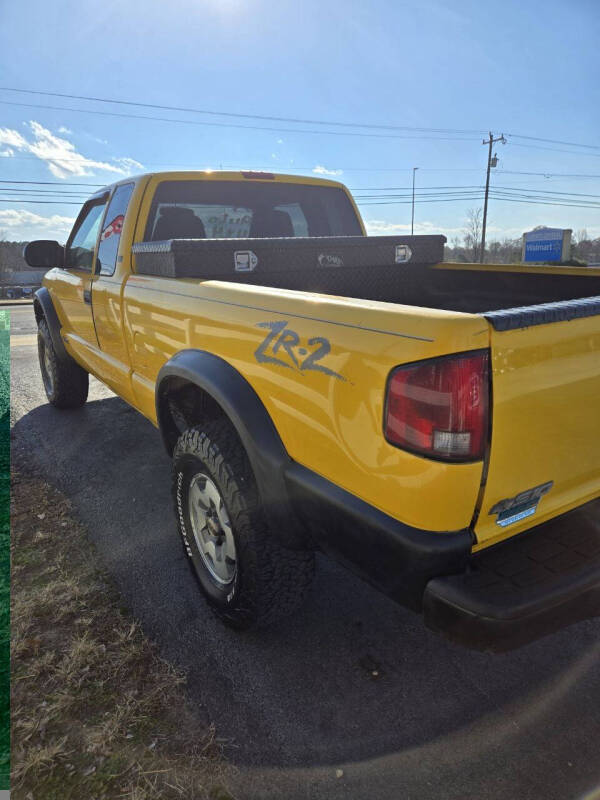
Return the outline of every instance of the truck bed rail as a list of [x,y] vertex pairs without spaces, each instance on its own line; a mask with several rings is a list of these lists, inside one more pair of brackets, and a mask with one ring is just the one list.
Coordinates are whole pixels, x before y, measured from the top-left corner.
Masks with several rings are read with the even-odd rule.
[[482,313],[496,331],[504,331],[544,324],[600,315],[600,296],[596,296],[539,304],[485,312]]

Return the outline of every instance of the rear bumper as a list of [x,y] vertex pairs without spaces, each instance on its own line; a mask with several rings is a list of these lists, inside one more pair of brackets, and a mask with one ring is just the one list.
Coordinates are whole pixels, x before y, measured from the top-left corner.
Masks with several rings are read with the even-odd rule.
[[475,555],[467,571],[460,574],[433,578],[427,585],[423,600],[423,615],[428,627],[465,646],[481,650],[504,651],[520,646],[580,620],[600,615],[600,499],[586,505]]
[[415,611],[422,611],[428,627],[454,641],[470,648],[495,651],[510,650],[582,619],[600,615],[600,499],[471,556],[472,536],[468,530],[440,533],[414,529],[390,517],[297,463],[290,461],[284,473],[294,510],[312,535],[314,543],[392,598]]
[[396,601],[416,611],[420,611],[424,592],[431,579],[437,576],[462,573],[467,567],[473,542],[471,531],[433,532],[414,528],[391,517],[315,473],[294,462],[290,462],[285,473],[289,494],[296,513],[310,534],[314,544]]

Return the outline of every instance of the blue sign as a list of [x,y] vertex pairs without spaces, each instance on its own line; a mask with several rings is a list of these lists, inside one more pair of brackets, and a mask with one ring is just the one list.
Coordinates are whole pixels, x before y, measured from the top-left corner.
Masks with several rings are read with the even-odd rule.
[[524,262],[561,261],[562,257],[564,231],[560,229],[545,228],[525,233],[524,256]]

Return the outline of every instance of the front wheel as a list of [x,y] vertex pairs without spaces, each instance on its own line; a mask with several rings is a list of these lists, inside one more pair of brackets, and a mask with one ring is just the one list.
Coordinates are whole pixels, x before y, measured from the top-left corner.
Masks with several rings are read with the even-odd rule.
[[47,323],[45,319],[41,319],[38,324],[38,354],[42,378],[47,398],[50,403],[59,409],[70,409],[82,406],[86,401],[88,393],[89,379],[88,373],[69,357],[65,359],[59,359],[55,350]]
[[311,582],[314,571],[314,553],[306,550],[291,550],[279,544],[266,523],[254,477],[245,451],[231,423],[225,419],[185,431],[178,440],[173,456],[173,493],[178,526],[184,547],[206,598],[222,621],[235,628],[247,628],[257,624],[269,624],[295,610],[301,603]]

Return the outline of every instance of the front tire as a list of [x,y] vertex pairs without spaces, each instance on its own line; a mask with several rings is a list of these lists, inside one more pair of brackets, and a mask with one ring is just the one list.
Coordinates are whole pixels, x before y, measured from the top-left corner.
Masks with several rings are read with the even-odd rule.
[[173,458],[173,495],[178,526],[182,541],[204,595],[220,619],[228,625],[240,629],[269,624],[293,612],[302,602],[310,585],[314,571],[314,553],[307,550],[291,550],[280,545],[268,528],[254,476],[246,453],[229,419],[222,419],[204,426],[189,429],[178,439]]
[[59,359],[55,350],[47,323],[45,319],[41,319],[38,323],[38,354],[42,379],[47,398],[51,404],[60,409],[72,409],[82,406],[87,400],[89,384],[89,377],[87,372],[68,356],[67,359]]

